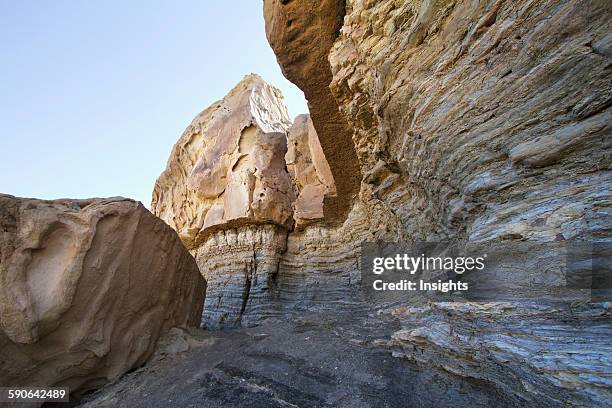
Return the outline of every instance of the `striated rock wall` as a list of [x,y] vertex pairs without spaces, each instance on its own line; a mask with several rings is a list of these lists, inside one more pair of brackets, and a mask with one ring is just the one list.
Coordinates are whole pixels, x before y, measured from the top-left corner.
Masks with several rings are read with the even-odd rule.
[[607,197],[603,196],[610,181],[610,63],[609,4],[604,1],[456,1],[349,1],[345,23],[329,57],[334,77],[330,87],[355,131],[355,143],[367,184],[388,185],[376,193],[392,209],[413,237],[420,239],[565,239],[602,236],[610,229],[595,220],[602,218]]
[[[563,251],[549,254],[547,243],[581,241],[609,242],[612,226],[610,137],[612,81],[610,74],[612,47],[609,22],[612,12],[607,1],[402,0],[354,0],[316,3],[265,0],[264,9],[268,39],[286,76],[306,92],[312,110],[332,111],[336,104],[349,125],[362,176],[357,206],[367,215],[366,230],[355,239],[418,240],[441,240],[489,246],[503,252],[507,244],[523,241],[531,243],[523,270],[500,267],[484,278],[511,286],[515,294],[513,302],[442,303],[416,296],[394,312],[404,327],[391,342],[403,349],[395,355],[493,385],[503,393],[529,406],[610,405],[609,384],[612,368],[607,342],[612,332],[609,304],[562,289],[566,283],[558,272],[547,283],[544,293],[538,292],[546,259],[555,258],[555,266],[563,267]],[[331,36],[335,44],[329,50],[315,33]],[[309,97],[314,87],[323,95],[330,89],[334,99]],[[324,45],[309,53],[305,51],[313,38]],[[324,72],[330,66],[332,78],[303,72]],[[339,174],[331,161],[331,170],[338,184]],[[327,155],[328,140],[321,136],[321,143]],[[346,12],[340,28],[338,9]]]
[[174,326],[197,325],[201,314],[205,284],[198,272],[196,263],[183,246],[175,232],[148,211],[139,203],[126,199],[61,200],[47,201],[0,195],[0,385],[5,386],[69,386],[72,392],[83,392],[114,380],[129,370],[143,364],[153,352],[159,337]]
[[220,230],[214,233],[200,246],[192,251],[207,282],[206,298],[201,325],[207,328],[218,328],[243,326],[251,326],[265,318],[277,315],[280,310],[277,282],[281,255],[286,250],[287,230],[277,225],[263,224]]

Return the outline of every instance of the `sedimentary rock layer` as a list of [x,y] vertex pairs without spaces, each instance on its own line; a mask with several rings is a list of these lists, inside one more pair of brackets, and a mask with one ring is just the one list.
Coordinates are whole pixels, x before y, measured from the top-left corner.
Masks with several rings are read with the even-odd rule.
[[160,336],[174,326],[197,325],[201,314],[205,284],[198,271],[196,263],[183,246],[175,232],[137,202],[126,199],[61,200],[47,201],[0,195],[0,383],[4,386],[69,386],[72,392],[81,392],[101,385],[144,363],[152,353]]
[[279,296],[277,284],[280,258],[286,248],[287,232],[284,228],[270,224],[262,224],[222,230],[213,233],[203,244],[193,251],[201,272],[207,281],[207,291],[201,327],[212,328],[251,326],[265,318],[277,315],[280,310]]
[[376,193],[398,217],[412,237],[419,239],[566,239],[601,236],[610,230],[597,220],[604,216],[610,179],[610,138],[612,79],[609,72],[612,42],[609,31],[610,9],[607,1],[465,1],[349,1],[340,35],[329,56],[333,75],[332,90],[355,133],[355,145],[365,173],[364,182],[377,187]]

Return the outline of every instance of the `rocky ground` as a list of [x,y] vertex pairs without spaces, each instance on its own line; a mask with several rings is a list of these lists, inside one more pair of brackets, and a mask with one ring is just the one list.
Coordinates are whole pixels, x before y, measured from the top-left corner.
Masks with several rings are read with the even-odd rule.
[[96,393],[84,397],[79,406],[84,408],[103,407],[281,407],[381,407],[520,406],[518,401],[504,401],[494,388],[485,384],[455,379],[444,373],[414,365],[408,361],[393,357],[386,341],[391,333],[399,327],[396,322],[383,315],[371,315],[361,318],[352,315],[311,315],[290,321],[286,320],[268,319],[261,325],[253,328],[217,331],[191,330],[187,332],[175,329],[164,340],[162,347],[149,363]]

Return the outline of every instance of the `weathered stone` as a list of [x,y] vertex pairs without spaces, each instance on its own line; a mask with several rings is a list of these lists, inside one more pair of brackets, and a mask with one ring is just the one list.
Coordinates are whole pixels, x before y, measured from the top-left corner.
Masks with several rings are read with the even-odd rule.
[[[418,239],[467,238],[477,240],[510,237],[525,239],[555,237],[565,226],[589,217],[602,206],[602,195],[610,181],[610,100],[612,80],[609,74],[610,59],[603,50],[609,36],[606,22],[611,12],[605,1],[514,1],[432,1],[348,1],[344,27],[329,56],[334,78],[330,87],[355,131],[356,150],[365,173],[364,181],[378,188],[377,195],[396,214],[411,237]],[[563,238],[602,235],[586,225]],[[546,219],[542,228],[524,228],[539,218]],[[571,203],[576,212],[562,208]],[[584,182],[588,188],[577,187]]]
[[[610,405],[609,379],[611,374],[608,341],[612,328],[608,303],[564,289],[562,252],[549,251],[548,243],[609,240],[612,224],[609,186],[612,181],[610,150],[611,103],[609,8],[605,1],[419,1],[403,0],[297,1],[265,0],[264,7],[267,35],[285,75],[304,91],[337,189],[335,200],[314,159],[303,156],[305,118],[300,118],[289,132],[290,145],[285,159],[297,190],[293,215],[299,228],[294,230],[269,216],[262,227],[253,216],[248,227],[227,222],[222,232],[211,228],[215,240],[198,242],[197,233],[224,220],[226,207],[212,201],[204,213],[193,207],[185,217],[179,210],[168,212],[167,219],[182,218],[195,225],[193,247],[204,275],[215,281],[209,326],[225,321],[255,323],[266,316],[294,316],[302,309],[371,311],[374,305],[384,314],[393,312],[401,325],[389,343],[395,355],[416,363],[425,370],[443,371],[457,381],[487,384],[505,401],[528,406]],[[410,297],[397,304],[365,305],[357,292],[360,242],[379,239],[452,241],[460,246],[485,245],[502,252],[508,243],[532,242],[523,254],[506,250],[506,262],[473,279],[511,289],[515,296],[509,301],[440,302],[426,294]],[[217,197],[225,187],[222,176],[211,170],[194,184],[178,180],[176,191],[187,185]],[[246,202],[248,176],[230,187],[238,202]],[[250,207],[235,205],[236,217],[243,217]],[[210,160],[222,162],[224,153],[211,152]]]
[[317,134],[309,115],[299,115],[289,129],[287,135],[288,150],[285,157],[288,171],[293,181],[297,196],[294,206],[294,218],[298,227],[324,218],[324,197],[336,195],[336,188],[331,170],[322,150]]
[[277,315],[280,309],[277,281],[280,258],[286,248],[287,232],[284,228],[274,225],[254,225],[218,231],[212,234],[203,244],[193,251],[201,272],[207,281],[207,291],[201,325],[206,328],[215,328],[251,326],[265,318]]
[[611,397],[609,390],[610,356],[610,306],[600,303],[591,305],[580,302],[554,305],[533,301],[529,302],[433,303],[395,310],[404,328],[393,335],[394,343],[403,349],[394,354],[427,366],[439,367],[453,374],[493,384],[505,394],[529,406],[608,406]]
[[259,76],[253,74],[246,77],[221,100],[198,115],[175,145],[167,167],[156,183],[152,205],[153,211],[179,232],[180,237],[196,258],[199,269],[208,282],[208,293],[202,320],[203,327],[214,328],[248,325],[272,313],[275,307],[272,303],[274,278],[277,274],[280,255],[285,250],[287,231],[293,224],[293,205],[295,195],[292,182],[286,167],[287,137],[286,132],[290,124],[280,91],[265,83]]
[[[367,217],[369,233],[359,234],[359,239],[375,237],[390,240],[449,240],[461,243],[499,244],[523,240],[538,243],[572,240],[607,240],[612,229],[609,185],[612,181],[610,147],[611,100],[609,6],[606,1],[424,1],[364,0],[305,2],[265,1],[266,33],[285,75],[301,88],[309,99],[315,127],[319,128],[316,110],[335,111],[336,102],[350,126],[363,177],[357,206]],[[612,398],[609,392],[610,363],[605,345],[612,329],[607,304],[585,301],[579,312],[571,306],[575,299],[564,291],[554,294],[563,282],[556,280],[546,295],[538,297],[540,266],[551,254],[534,244],[525,270],[494,269],[488,279],[514,281],[514,289],[524,297],[511,303],[512,317],[506,322],[482,302],[420,308],[431,300],[417,296],[397,313],[405,327],[395,336],[404,356],[428,367],[438,367],[460,376],[488,381],[508,397],[530,405],[561,406],[567,404],[607,406]],[[329,139],[320,130],[321,142],[338,185],[337,163],[327,152]],[[328,84],[335,99],[308,97],[316,92],[326,95]],[[323,79],[327,64],[331,65],[332,80]],[[585,341],[579,340],[581,327],[586,328]],[[494,344],[489,333],[495,333],[501,340]],[[326,40],[336,39],[329,53]],[[528,358],[540,352],[545,358]],[[480,311],[476,318],[471,313],[472,308]]]
[[[348,0],[344,24],[329,56],[333,74],[331,89],[355,132],[356,149],[365,175],[364,181],[399,219],[409,239],[477,242],[503,246],[504,241],[552,242],[562,240],[600,240],[610,236],[611,141],[609,27],[611,11],[605,1],[458,1],[372,1]],[[496,309],[480,303],[418,307],[428,299],[414,299],[402,320],[406,328],[395,336],[407,357],[464,376],[485,380],[529,405],[560,406],[567,404],[606,406],[612,398],[606,384],[612,371],[605,344],[612,328],[607,306],[587,301],[578,312],[572,307],[573,298],[562,291],[537,298],[538,277],[549,254],[535,244],[522,270],[497,269],[485,279],[498,280],[512,279],[523,299],[516,299],[502,318]]]
[[0,195],[0,383],[4,386],[67,386],[76,394],[114,380],[132,368],[142,365],[153,352],[159,337],[174,326],[197,325],[201,313],[205,284],[198,272],[196,263],[183,246],[175,232],[137,202],[120,198],[106,199],[45,201]]
[[292,225],[292,204],[294,194],[291,181],[285,167],[286,131],[290,124],[280,91],[265,83],[259,76],[253,74],[246,77],[220,101],[200,113],[186,130],[174,147],[166,169],[156,182],[153,194],[152,211],[176,230],[187,247],[193,249],[203,242],[209,234],[220,228],[258,223],[273,223],[287,228]]
[[[327,307],[339,303],[352,304],[355,287],[349,283],[356,281],[359,235],[367,233],[366,215],[362,206],[348,214],[344,224],[330,226],[325,209],[327,205],[326,197],[336,195],[334,180],[309,115],[300,115],[290,128],[280,93],[256,75],[247,77],[220,102],[207,109],[195,119],[174,148],[166,169],[156,184],[152,205],[153,212],[175,228],[196,259],[200,270],[208,284],[202,327],[217,328],[255,325],[263,319],[319,304]],[[293,218],[298,229],[293,230]]]

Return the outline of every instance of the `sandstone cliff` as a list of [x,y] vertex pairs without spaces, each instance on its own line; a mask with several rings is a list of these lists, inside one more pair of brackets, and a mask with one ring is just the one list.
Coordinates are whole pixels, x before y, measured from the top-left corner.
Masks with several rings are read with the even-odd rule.
[[153,352],[160,336],[175,326],[197,325],[201,314],[205,284],[199,274],[194,260],[184,248],[175,232],[148,211],[139,203],[126,199],[61,200],[47,201],[0,195],[0,385],[5,386],[70,386],[72,396],[116,379],[129,370],[143,364]]

